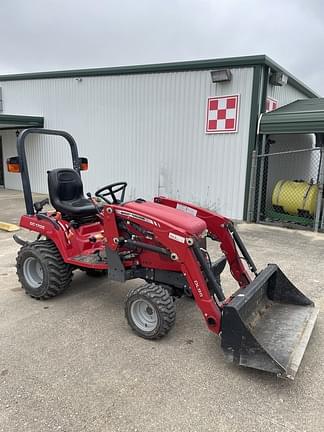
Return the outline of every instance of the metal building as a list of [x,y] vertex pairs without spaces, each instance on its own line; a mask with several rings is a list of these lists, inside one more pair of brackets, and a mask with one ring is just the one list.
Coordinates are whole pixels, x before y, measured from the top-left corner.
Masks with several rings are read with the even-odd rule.
[[[89,171],[83,174],[86,191],[93,191],[108,183],[124,180],[128,182],[128,198],[150,198],[158,194],[187,200],[218,211],[225,215],[238,220],[246,219],[248,210],[252,151],[256,147],[258,121],[260,113],[274,109],[295,100],[318,97],[314,92],[265,55],[244,57],[138,66],[61,71],[0,76],[0,139],[0,181],[8,189],[21,189],[20,176],[5,172],[4,165],[7,158],[15,155],[16,130],[33,126],[66,130],[74,136],[79,146],[79,154],[89,158]],[[29,139],[28,154],[33,192],[47,193],[46,169],[70,165],[66,147],[54,137]]]

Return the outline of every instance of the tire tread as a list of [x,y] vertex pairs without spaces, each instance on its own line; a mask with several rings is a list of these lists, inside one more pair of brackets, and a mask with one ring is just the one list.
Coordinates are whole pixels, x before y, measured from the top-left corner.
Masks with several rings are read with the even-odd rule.
[[[159,285],[152,283],[148,283],[141,286],[133,288],[127,294],[125,305],[125,315],[128,322],[133,331],[140,336],[150,339],[158,339],[166,335],[171,329],[175,323],[176,317],[176,311],[174,302],[167,289]],[[159,310],[161,319],[161,324],[157,333],[152,336],[145,336],[142,331],[138,331],[131,318],[128,312],[128,305],[133,297],[142,297],[152,302]]]
[[[72,280],[72,269],[70,265],[64,262],[56,246],[52,241],[47,239],[48,240],[40,240],[29,243],[21,247],[18,253],[16,261],[17,273],[18,278],[22,286],[25,290],[27,294],[36,299],[48,299],[58,295],[68,288]],[[46,288],[41,295],[34,295],[28,287],[24,280],[23,271],[23,264],[24,254],[29,251],[34,252],[37,256],[41,257],[41,260],[48,272],[48,283]]]

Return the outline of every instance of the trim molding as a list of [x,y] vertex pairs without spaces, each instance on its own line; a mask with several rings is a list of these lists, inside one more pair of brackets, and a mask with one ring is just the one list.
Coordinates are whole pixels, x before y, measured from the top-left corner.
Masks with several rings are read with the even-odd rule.
[[201,70],[207,70],[215,68],[222,68],[226,67],[230,68],[247,67],[251,67],[259,65],[267,66],[276,71],[280,71],[288,76],[288,83],[309,97],[319,97],[319,95],[310,88],[271,59],[265,55],[256,55],[252,56],[247,56],[212,59],[165,63],[126,66],[98,68],[63,70],[15,74],[0,75],[0,82],[10,81],[46,79],[63,78],[93,77],[104,76],[124,75],[133,74],[179,72]]

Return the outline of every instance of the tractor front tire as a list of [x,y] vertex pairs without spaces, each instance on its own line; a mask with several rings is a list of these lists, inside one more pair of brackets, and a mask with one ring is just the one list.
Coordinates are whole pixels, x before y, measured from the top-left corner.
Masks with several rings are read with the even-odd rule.
[[146,339],[158,339],[166,335],[174,325],[176,316],[176,311],[173,299],[166,288],[152,283],[147,284],[131,289],[126,297],[125,308],[125,315],[129,325],[136,334]]
[[26,244],[19,251],[17,256],[16,265],[18,278],[23,288],[27,294],[36,299],[48,299],[56,296],[69,287],[72,279],[72,267],[64,262],[57,248],[53,242],[49,240],[42,240]]

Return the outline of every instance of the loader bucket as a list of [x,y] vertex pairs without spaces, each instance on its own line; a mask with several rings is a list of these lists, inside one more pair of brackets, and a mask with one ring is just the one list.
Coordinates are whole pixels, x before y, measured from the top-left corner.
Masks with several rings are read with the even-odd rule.
[[242,366],[258,369],[274,373],[283,378],[294,379],[313,329],[319,309],[314,307],[314,303],[298,290],[281,271],[277,265],[270,264],[245,288],[239,289],[234,295],[233,299],[223,307],[221,344],[227,360]]

